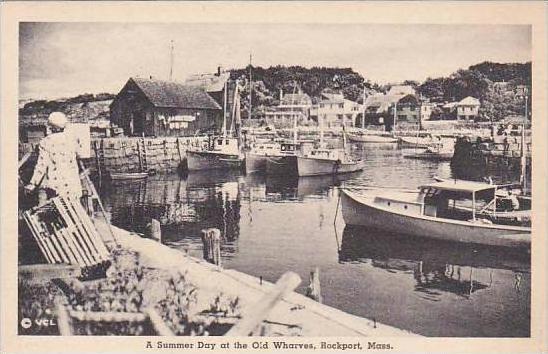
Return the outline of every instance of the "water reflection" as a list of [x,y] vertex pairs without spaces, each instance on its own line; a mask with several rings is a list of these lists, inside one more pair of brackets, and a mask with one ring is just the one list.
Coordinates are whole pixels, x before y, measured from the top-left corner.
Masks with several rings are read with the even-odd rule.
[[474,293],[492,287],[494,270],[512,270],[520,281],[524,276],[529,276],[529,271],[530,266],[529,255],[506,248],[464,244],[410,236],[398,235],[360,227],[348,227],[344,228],[338,260],[342,263],[366,263],[389,272],[395,272],[406,273],[413,276],[415,283],[414,290],[421,293],[424,299],[432,301],[439,301],[439,296],[444,292],[452,293],[468,299]]
[[[201,230],[212,227],[220,229],[224,238],[221,249],[224,267],[235,269],[274,282],[288,269],[307,279],[311,270],[318,266],[321,271],[322,294],[325,303],[353,314],[376,319],[381,322],[430,336],[528,336],[530,317],[530,267],[528,254],[515,254],[509,250],[475,245],[457,244],[420,238],[403,237],[370,230],[345,228],[338,206],[338,186],[357,188],[373,185],[377,186],[412,188],[431,181],[434,175],[451,178],[450,164],[404,159],[406,152],[393,145],[371,145],[353,145],[353,153],[367,160],[367,168],[362,172],[340,176],[277,178],[266,177],[259,174],[245,175],[227,171],[200,171],[181,176],[175,174],[154,176],[140,182],[103,183],[102,190],[103,201],[115,225],[141,232],[152,217],[161,221],[163,242],[172,247],[187,251],[191,256],[202,257]],[[304,293],[307,283],[303,283],[297,290]]]

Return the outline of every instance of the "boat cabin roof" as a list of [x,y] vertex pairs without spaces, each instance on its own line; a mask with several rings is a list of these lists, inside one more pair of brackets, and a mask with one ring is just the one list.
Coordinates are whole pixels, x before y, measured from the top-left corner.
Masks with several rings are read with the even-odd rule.
[[428,184],[423,185],[419,188],[422,190],[428,188],[445,191],[457,192],[464,193],[474,193],[482,191],[493,190],[498,186],[492,185],[480,182],[467,181],[457,180],[445,180],[447,181],[436,182]]

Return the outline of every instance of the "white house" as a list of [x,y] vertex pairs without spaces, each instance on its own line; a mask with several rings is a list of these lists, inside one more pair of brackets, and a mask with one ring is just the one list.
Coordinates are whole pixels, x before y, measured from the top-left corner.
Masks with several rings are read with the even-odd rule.
[[363,112],[363,106],[353,101],[344,98],[343,93],[321,93],[321,100],[311,108],[310,113],[311,118],[318,121],[323,120],[324,127],[341,127],[343,124],[348,127],[354,126],[357,116]]
[[469,96],[458,102],[457,107],[457,120],[472,120],[477,117],[479,113],[480,101],[473,97]]

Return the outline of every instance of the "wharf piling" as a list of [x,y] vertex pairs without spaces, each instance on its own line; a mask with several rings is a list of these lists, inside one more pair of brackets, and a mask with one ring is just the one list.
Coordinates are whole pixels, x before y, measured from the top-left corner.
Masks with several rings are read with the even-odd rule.
[[310,281],[309,286],[308,286],[306,295],[310,298],[320,303],[324,302],[323,301],[321,293],[320,278],[319,272],[320,273],[318,266],[312,271],[310,273]]
[[208,262],[216,265],[221,267],[221,254],[220,250],[221,240],[221,234],[219,229],[212,228],[202,230],[203,254],[204,259]]

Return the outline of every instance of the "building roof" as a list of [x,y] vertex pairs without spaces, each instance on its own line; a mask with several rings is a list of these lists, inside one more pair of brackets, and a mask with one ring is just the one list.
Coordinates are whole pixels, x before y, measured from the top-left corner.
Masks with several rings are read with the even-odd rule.
[[381,94],[374,94],[366,98],[365,105],[366,109],[369,109],[371,107],[378,107],[375,113],[382,113],[386,111],[395,103],[405,96],[401,94],[394,95],[388,94],[387,95]]
[[469,181],[457,180],[444,180],[444,181],[427,184],[421,186],[421,188],[426,187],[433,188],[439,190],[454,191],[452,192],[474,193],[479,191],[495,189],[497,185],[492,185],[485,183]]
[[393,85],[388,92],[388,95],[404,94],[405,95],[414,95],[416,94],[415,90],[412,86],[404,85]]
[[176,108],[212,109],[219,110],[223,108],[202,88],[194,86],[186,85],[177,82],[137,78],[130,78],[141,90],[152,104],[157,107]]
[[321,93],[322,98],[322,102],[331,103],[343,103],[344,101],[344,97],[342,93]]
[[303,93],[297,93],[293,94],[284,94],[281,101],[281,104],[286,105],[306,105],[311,104],[311,99],[307,94]]
[[479,106],[480,104],[479,100],[473,97],[469,96],[459,101],[458,105],[475,106]]
[[225,83],[230,79],[230,73],[226,72],[218,74],[195,74],[188,77],[185,81],[185,85],[200,87],[208,92],[219,92],[223,90]]

